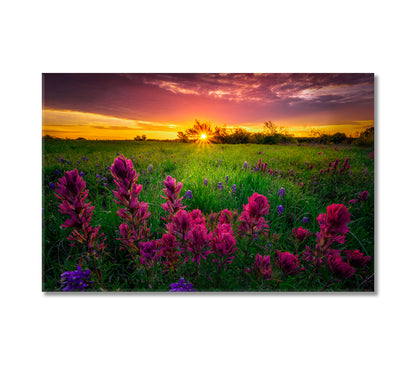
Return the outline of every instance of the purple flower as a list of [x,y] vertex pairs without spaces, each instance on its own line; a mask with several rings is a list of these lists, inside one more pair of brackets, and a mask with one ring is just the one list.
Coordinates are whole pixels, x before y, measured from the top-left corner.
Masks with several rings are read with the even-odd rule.
[[247,161],[245,161],[243,167],[244,170],[248,169],[247,168]]
[[89,269],[82,271],[81,267],[78,265],[76,271],[70,271],[64,272],[61,276],[61,281],[65,287],[61,291],[72,291],[76,290],[83,291],[92,283],[90,279],[91,273]]
[[308,223],[309,219],[308,217],[303,217],[302,222],[303,223]]
[[278,205],[276,211],[278,214],[282,214],[284,213],[284,209],[283,205]]
[[192,284],[188,282],[183,278],[180,278],[179,282],[171,284],[170,285],[171,290],[168,292],[191,292],[195,291]]
[[101,177],[98,173],[96,176],[97,179],[100,179]]
[[285,190],[285,188],[280,188],[278,192],[278,196],[280,197],[284,197],[286,193]]
[[229,178],[228,174],[225,178],[225,181],[228,182]]
[[207,186],[208,180],[209,179],[205,178],[203,184],[205,186]]
[[220,182],[218,184],[218,189],[222,189],[221,190],[223,189],[223,184],[224,183]]
[[56,168],[55,173],[56,175],[60,175],[60,171],[57,169]]
[[236,186],[234,183],[231,187],[232,191],[232,193],[234,193],[235,195],[236,191]]
[[55,187],[55,183],[51,182],[49,183],[49,187],[51,190],[55,190],[56,186]]
[[153,167],[152,164],[150,164],[148,170],[149,172],[152,171]]
[[293,174],[293,170],[291,168],[289,171],[290,174]]
[[82,172],[79,172],[79,175],[82,177],[85,175],[84,172],[80,171]]
[[193,191],[189,190],[187,191],[186,191],[184,199],[191,199],[193,197],[192,192]]
[[105,188],[107,185],[107,183],[104,182],[103,185]]

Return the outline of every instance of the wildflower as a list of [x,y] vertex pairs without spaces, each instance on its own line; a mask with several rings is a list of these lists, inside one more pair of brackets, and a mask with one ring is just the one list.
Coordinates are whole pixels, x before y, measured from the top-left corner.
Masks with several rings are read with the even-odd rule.
[[290,174],[293,174],[293,170],[291,168],[289,171]]
[[233,231],[231,225],[227,223],[219,223],[217,227],[215,228],[213,238],[210,244],[210,248],[217,258],[212,261],[214,262],[218,262],[220,266],[226,263],[231,263],[234,258],[233,253],[237,250],[236,244],[236,240],[233,235]]
[[223,187],[223,184],[224,183],[220,182],[218,184],[218,189],[222,189],[221,190],[225,187]]
[[247,161],[245,161],[243,166],[243,170],[246,170],[247,169],[247,165],[248,165]]
[[358,203],[358,200],[356,199],[351,199],[349,202],[349,204],[353,205],[354,204]]
[[268,280],[272,279],[273,275],[272,270],[270,259],[270,255],[261,256],[260,254],[256,254],[255,261],[253,266],[253,270],[256,274],[258,278],[262,278],[263,279]]
[[102,177],[102,181],[106,181],[106,177]]
[[97,179],[100,179],[101,177],[98,173],[96,176]]
[[159,240],[151,240],[153,241],[148,241],[143,243],[141,242],[139,243],[140,255],[140,263],[145,266],[147,267],[151,267],[155,264],[153,263],[158,260],[160,256],[160,248],[161,244]]
[[149,172],[152,171],[153,167],[152,164],[150,164],[148,170]]
[[[115,159],[113,164],[111,167],[111,173],[117,188],[113,193],[115,197],[115,203],[125,207],[117,210],[117,215],[127,222],[129,230],[132,231],[134,236],[137,236],[137,240],[142,240],[147,237],[149,230],[147,227],[147,218],[151,215],[148,211],[148,204],[145,202],[138,202],[138,196],[142,189],[142,185],[137,185],[138,175],[135,171],[131,160],[121,156]],[[127,244],[127,237],[122,236],[122,241]],[[131,248],[136,251],[138,248]]]
[[82,172],[79,172],[79,175],[82,177],[85,175],[84,172],[80,171]]
[[228,182],[229,178],[228,174],[227,176],[226,174],[225,181]]
[[321,155],[322,153],[323,152],[319,152],[318,155]]
[[327,261],[328,266],[330,270],[334,275],[336,278],[341,279],[345,279],[350,277],[355,273],[355,269],[348,264],[349,263],[344,262],[340,256],[329,255]]
[[277,256],[276,261],[276,265],[281,269],[284,274],[289,275],[293,275],[303,270],[303,268],[300,268],[300,262],[298,258],[298,255],[293,255],[292,253],[288,252],[281,252],[277,250],[276,251]]
[[191,222],[190,217],[188,212],[184,210],[179,210],[173,217],[173,218],[171,222],[167,224],[167,228],[170,233],[174,233],[179,236],[179,240],[184,240],[186,234],[190,226]]
[[303,182],[299,182],[299,186],[302,187],[304,186]]
[[248,199],[248,204],[243,206],[243,211],[239,219],[240,223],[239,232],[253,235],[259,233],[266,233],[269,227],[266,222],[263,216],[269,214],[269,210],[270,206],[265,196],[255,193]]
[[234,193],[235,195],[236,191],[236,186],[234,183],[231,187],[232,193]]
[[363,267],[369,263],[371,259],[371,256],[366,256],[358,250],[346,250],[345,253],[347,257],[347,262],[352,266],[358,268]]
[[319,173],[322,174],[323,174],[324,170],[322,169],[321,168]]
[[192,192],[193,191],[189,190],[187,191],[186,191],[184,199],[191,199],[193,197]]
[[278,196],[280,197],[284,197],[286,195],[285,188],[280,188],[278,192]]
[[308,217],[303,217],[302,222],[303,223],[308,223],[309,219]]
[[212,252],[207,249],[209,244],[212,239],[212,234],[208,232],[206,227],[204,223],[199,224],[194,224],[187,233],[187,249],[191,255],[191,260],[194,262],[200,263],[201,258],[206,259],[207,255]]
[[369,194],[368,191],[364,191],[360,193],[359,201],[363,201],[368,199]]
[[55,171],[55,175],[60,175],[60,172],[57,168]]
[[182,206],[182,201],[183,197],[179,198],[180,192],[182,188],[183,184],[180,182],[176,183],[175,179],[168,175],[164,183],[165,187],[164,191],[166,195],[161,197],[167,201],[161,205],[163,209],[169,213],[168,221],[170,222],[177,212],[187,207]]
[[77,270],[73,271],[67,271],[61,274],[61,281],[65,287],[61,291],[72,291],[76,290],[83,291],[92,283],[90,279],[91,273],[89,269],[82,271],[81,267],[78,264]]
[[179,282],[171,284],[170,285],[171,290],[168,292],[191,292],[195,291],[192,284],[188,282],[183,278],[180,278]]
[[107,185],[107,183],[104,182],[103,185],[105,188]]
[[55,196],[63,201],[59,206],[59,211],[63,214],[70,216],[61,227],[70,227],[75,229],[67,239],[73,242],[71,245],[73,245],[77,242],[87,245],[90,254],[95,247],[99,249],[104,249],[104,243],[96,243],[100,226],[91,228],[90,223],[94,207],[89,203],[84,203],[88,195],[88,190],[85,190],[86,184],[84,180],[80,176],[77,169],[65,173],[63,177],[58,181]]
[[282,214],[284,213],[284,209],[283,205],[278,205],[276,211],[278,214]]
[[295,240],[295,241],[300,243],[302,242],[312,235],[314,235],[306,229],[302,228],[302,226],[298,228],[294,228],[292,231],[292,234]]
[[205,186],[207,186],[208,182],[208,180],[209,179],[205,178],[203,184]]
[[167,267],[173,269],[175,265],[179,259],[178,244],[174,235],[169,233],[162,235],[161,243],[160,256],[166,260],[162,263]]
[[327,214],[321,213],[317,218],[319,226],[323,229],[329,234],[337,233],[346,234],[349,230],[347,225],[350,221],[350,214],[347,209],[343,204],[334,204],[327,207]]
[[55,187],[55,183],[51,182],[49,183],[49,187],[51,190],[55,190],[56,186]]

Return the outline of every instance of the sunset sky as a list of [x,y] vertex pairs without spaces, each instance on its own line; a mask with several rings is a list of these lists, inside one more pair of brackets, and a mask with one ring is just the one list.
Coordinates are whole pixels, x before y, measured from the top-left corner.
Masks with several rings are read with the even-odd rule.
[[374,125],[374,74],[152,74],[43,74],[43,134],[62,138],[113,139],[132,139],[137,135],[143,135],[155,139],[176,139],[178,131],[183,131],[192,126],[195,120],[210,122],[213,126],[242,127],[250,131],[260,131],[265,121],[272,120],[276,125],[285,127],[292,133],[299,136],[307,135],[313,127],[330,134],[338,131],[352,134]]

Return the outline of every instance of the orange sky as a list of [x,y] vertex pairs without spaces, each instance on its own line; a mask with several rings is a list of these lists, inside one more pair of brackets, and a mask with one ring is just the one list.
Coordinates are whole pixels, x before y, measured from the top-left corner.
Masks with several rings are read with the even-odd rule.
[[271,120],[277,125],[285,127],[296,136],[307,136],[312,128],[328,133],[340,131],[350,135],[374,125],[374,87],[373,74],[43,74],[43,134],[63,138],[110,139],[132,139],[137,135],[143,135],[155,139],[175,139],[178,131],[183,131],[192,126],[195,119],[217,125],[230,127],[242,127],[250,131],[261,131],[264,121]]

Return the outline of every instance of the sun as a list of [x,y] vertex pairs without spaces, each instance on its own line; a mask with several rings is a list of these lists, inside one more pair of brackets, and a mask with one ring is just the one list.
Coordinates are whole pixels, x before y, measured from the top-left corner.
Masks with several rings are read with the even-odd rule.
[[206,140],[207,139],[207,135],[204,133],[202,133],[200,137],[201,140]]

